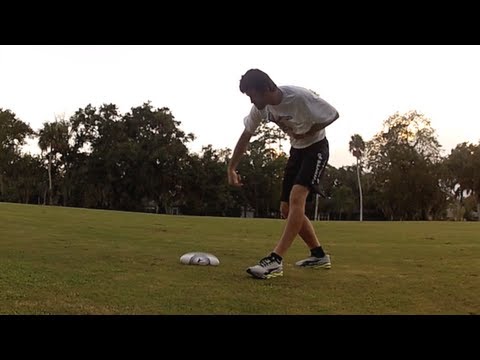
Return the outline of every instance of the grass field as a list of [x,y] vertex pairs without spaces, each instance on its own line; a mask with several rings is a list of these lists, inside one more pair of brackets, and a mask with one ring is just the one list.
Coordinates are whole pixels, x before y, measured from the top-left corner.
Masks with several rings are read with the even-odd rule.
[[[271,251],[283,228],[282,220],[173,216],[0,203],[0,314],[406,314],[480,314],[480,223],[426,222],[316,222],[315,226],[325,249],[332,257],[332,270],[301,269],[293,267],[294,261],[308,256],[307,248],[298,237],[285,258],[283,277],[266,280],[254,280],[244,270]],[[214,253],[220,260],[220,266],[190,266],[179,264],[180,255],[191,251],[202,251]]]

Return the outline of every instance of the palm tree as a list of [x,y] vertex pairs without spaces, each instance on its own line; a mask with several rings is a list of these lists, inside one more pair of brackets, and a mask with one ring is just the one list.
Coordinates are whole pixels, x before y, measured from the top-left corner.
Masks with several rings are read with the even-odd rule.
[[39,138],[38,143],[41,151],[47,153],[48,159],[48,167],[49,189],[49,204],[52,205],[52,162],[54,158],[56,158],[57,153],[63,153],[68,145],[68,123],[63,119],[57,119],[52,123],[45,122],[42,129],[39,132]]
[[357,177],[359,189],[360,201],[360,221],[363,221],[363,199],[361,183],[360,178],[360,169],[361,159],[363,156],[365,149],[365,143],[360,135],[356,134],[351,136],[351,140],[349,143],[349,151],[356,157]]

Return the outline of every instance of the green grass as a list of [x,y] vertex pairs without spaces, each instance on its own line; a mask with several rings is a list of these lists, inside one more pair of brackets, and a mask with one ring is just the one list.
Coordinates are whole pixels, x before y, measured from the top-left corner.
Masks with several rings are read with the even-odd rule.
[[[332,270],[297,269],[293,265],[295,261],[309,255],[301,239],[297,239],[284,260],[284,277],[267,280],[253,280],[245,271],[273,248],[283,228],[282,220],[173,216],[0,203],[0,314],[480,314],[480,223],[424,222],[316,222],[315,226],[324,247],[332,256]],[[192,251],[213,252],[220,260],[220,266],[187,266],[179,263],[180,255]]]

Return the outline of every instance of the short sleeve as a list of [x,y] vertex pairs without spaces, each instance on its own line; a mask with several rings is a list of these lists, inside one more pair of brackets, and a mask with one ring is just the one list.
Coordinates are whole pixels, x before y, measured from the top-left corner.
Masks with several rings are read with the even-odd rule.
[[248,132],[252,134],[255,133],[255,132],[259,125],[262,119],[265,118],[266,111],[262,110],[258,110],[255,106],[252,106],[250,113],[244,118],[244,124],[245,128]]
[[321,124],[329,122],[338,117],[338,113],[336,109],[331,105],[327,102],[318,96],[313,93],[305,99],[305,103],[308,113],[310,113],[312,122],[315,124]]

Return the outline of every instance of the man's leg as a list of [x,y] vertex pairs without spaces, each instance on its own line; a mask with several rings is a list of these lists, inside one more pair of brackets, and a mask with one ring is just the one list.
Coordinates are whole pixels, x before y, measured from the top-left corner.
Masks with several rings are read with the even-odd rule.
[[321,246],[312,224],[308,217],[304,215],[304,221],[302,227],[299,232],[300,237],[301,237],[310,250]]
[[[307,197],[309,193],[309,189],[305,186],[296,184],[293,187],[290,194],[288,215],[285,227],[282,235],[278,243],[273,252],[283,257],[302,228],[305,220],[305,205]],[[307,232],[314,229],[309,229],[307,224]]]
[[331,262],[330,255],[326,254],[325,253],[320,244],[314,230],[313,225],[307,217],[305,217],[305,221],[299,234],[310,249],[311,256],[305,259],[296,262],[295,266],[305,267],[309,267],[331,269]]
[[[296,181],[301,184],[308,184],[314,193],[320,193],[319,188],[320,179],[327,164],[329,156],[329,151],[328,140],[325,139],[307,148],[306,149],[306,155]],[[315,234],[312,223],[307,219],[299,234],[305,242],[309,248],[311,256],[305,259],[296,262],[296,266],[306,267],[325,268],[329,269],[331,267],[330,256],[324,252],[323,248],[320,245],[318,239]]]
[[[310,250],[321,246],[312,224],[306,215],[304,215],[304,221],[300,230],[299,235],[303,240]],[[284,219],[288,219],[289,207],[288,202],[281,202],[281,214]]]
[[308,188],[302,185],[294,185],[290,194],[290,203],[288,215],[285,227],[282,236],[273,252],[269,255],[260,260],[259,264],[248,268],[247,272],[255,278],[266,279],[283,275],[283,265],[282,258],[303,226],[305,214],[305,203],[309,192]]
[[[325,139],[321,141],[303,150],[302,149],[301,165],[295,177],[294,183],[299,186],[305,185],[305,188],[310,188],[314,193],[319,192],[319,182],[328,161],[329,156],[328,141]],[[325,253],[319,242],[312,224],[308,218],[303,214],[304,220],[298,233],[302,238],[310,250],[311,256],[306,259],[298,261],[295,265],[305,267],[316,267],[331,268],[330,256]],[[289,243],[282,243],[283,237],[282,238],[272,254],[272,256],[276,254],[280,255],[280,259],[282,258],[293,241]],[[289,208],[288,203],[284,202],[281,205],[282,216],[288,220]],[[282,254],[277,253],[282,251]]]
[[296,262],[295,266],[306,267],[320,268],[331,269],[331,262],[330,255],[326,254],[325,253],[319,242],[312,224],[310,220],[305,216],[304,222],[300,231],[299,234],[302,238],[310,250],[311,256],[305,259]]
[[[315,144],[306,149],[291,149],[290,153],[290,157],[286,165],[282,187],[282,195],[281,212],[287,219],[283,233],[273,252],[269,255],[260,260],[259,264],[248,268],[247,272],[255,277],[264,279],[283,275],[283,264],[282,259],[297,235],[300,235],[310,249],[313,256],[318,259],[319,254],[325,255],[319,243],[314,231],[313,226],[305,215],[305,203],[310,191],[310,185],[318,182],[318,178],[326,164],[328,157],[328,144],[326,140]],[[325,157],[321,146],[327,152]]]

